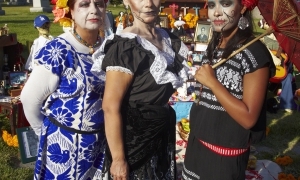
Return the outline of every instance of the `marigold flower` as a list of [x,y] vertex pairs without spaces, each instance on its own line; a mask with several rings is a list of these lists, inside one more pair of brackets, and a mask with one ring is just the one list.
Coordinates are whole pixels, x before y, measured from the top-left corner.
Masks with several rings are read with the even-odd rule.
[[288,174],[287,177],[288,180],[296,180],[294,176],[292,174]]
[[57,0],[56,5],[56,7],[60,8],[64,8],[68,6],[67,5],[68,0]]
[[275,161],[278,165],[282,165],[283,161],[283,158],[279,157],[278,158],[277,157]]
[[280,173],[279,172],[278,177],[279,180],[283,178],[286,178],[286,174],[284,173]]
[[60,26],[67,27],[71,27],[72,25],[72,21],[68,18],[63,18],[59,20],[60,24]]
[[270,128],[268,127],[266,127],[266,135],[268,135],[270,131]]

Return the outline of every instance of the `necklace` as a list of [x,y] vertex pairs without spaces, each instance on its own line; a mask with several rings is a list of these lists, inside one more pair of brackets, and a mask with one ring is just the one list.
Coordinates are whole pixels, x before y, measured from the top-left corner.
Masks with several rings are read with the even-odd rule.
[[74,30],[73,34],[76,39],[82,44],[88,47],[89,49],[90,47],[90,49],[89,53],[92,54],[95,52],[94,48],[98,46],[99,46],[101,41],[99,40],[101,39],[99,35],[97,36],[97,40],[95,44],[92,45],[87,43],[87,42],[80,37],[78,33]]

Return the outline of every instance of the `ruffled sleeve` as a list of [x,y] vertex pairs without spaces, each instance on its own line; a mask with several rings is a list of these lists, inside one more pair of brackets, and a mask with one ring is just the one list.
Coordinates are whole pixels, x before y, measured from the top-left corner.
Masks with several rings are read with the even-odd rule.
[[107,71],[112,70],[124,72],[132,75],[136,72],[141,61],[145,58],[146,54],[150,55],[151,53],[143,48],[136,40],[136,38],[122,38],[117,35],[111,35],[105,40],[100,48],[93,54],[94,64],[92,68],[92,72],[99,77],[101,71],[103,73]]
[[57,38],[51,41],[42,48],[39,51],[35,57],[35,61],[39,63],[37,64],[43,65],[46,69],[59,76],[62,74],[65,69],[70,67],[74,67],[74,62],[75,51],[73,47],[65,40],[62,38]]

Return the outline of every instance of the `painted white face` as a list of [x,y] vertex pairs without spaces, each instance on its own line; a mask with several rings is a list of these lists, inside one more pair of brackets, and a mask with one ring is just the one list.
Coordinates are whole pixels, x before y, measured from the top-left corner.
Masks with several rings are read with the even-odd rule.
[[224,31],[223,32],[237,28],[237,26],[239,19],[241,15],[242,6],[240,5],[239,0],[208,0],[208,16],[211,21],[212,26],[215,31],[220,32]]
[[72,18],[74,19],[76,26],[78,26],[83,29],[92,30],[97,30],[102,26],[104,25],[105,9],[105,5],[104,0],[77,0],[74,5],[74,8],[75,9],[71,10]]
[[153,26],[155,21],[156,21],[159,11],[161,0],[127,0],[131,9],[131,11],[136,20],[142,21],[143,22],[147,24],[153,24]]

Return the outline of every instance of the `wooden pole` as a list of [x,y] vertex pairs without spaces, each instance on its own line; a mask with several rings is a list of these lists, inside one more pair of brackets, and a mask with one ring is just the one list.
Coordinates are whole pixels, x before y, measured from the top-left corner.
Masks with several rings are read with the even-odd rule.
[[268,35],[274,32],[274,29],[271,27],[269,27],[266,31],[266,32],[257,37],[243,46],[236,51],[234,52],[229,56],[225,59],[223,59],[217,63],[212,66],[213,70],[214,69],[228,60],[246,48],[250,45],[253,44],[253,43],[266,35]]

